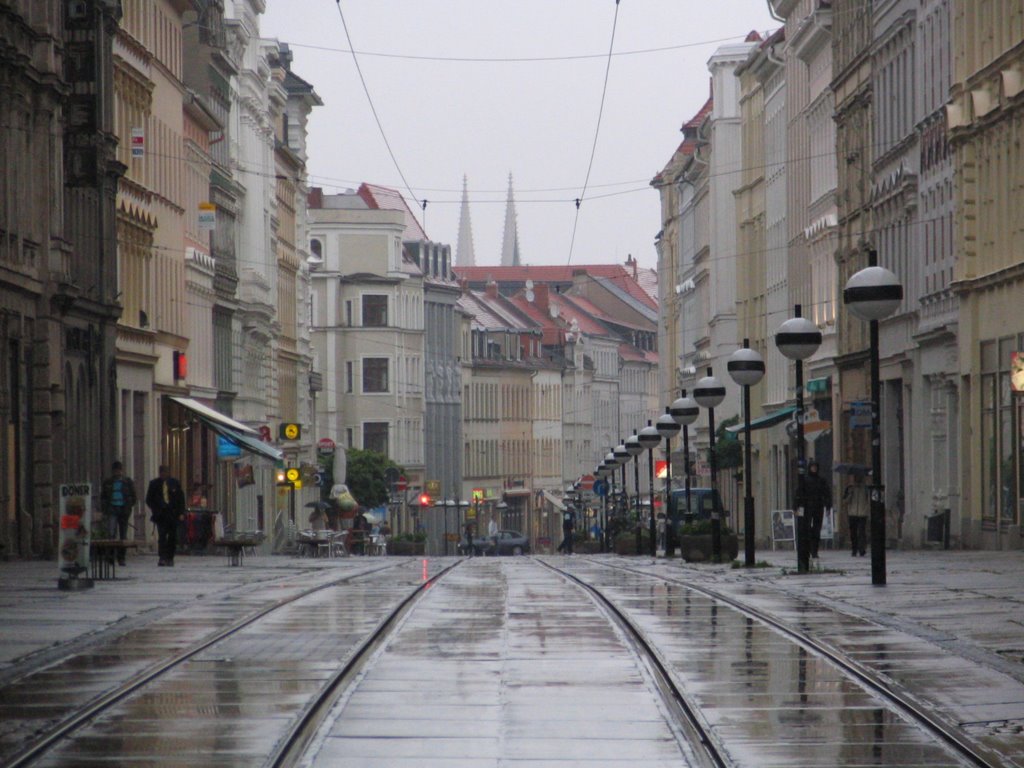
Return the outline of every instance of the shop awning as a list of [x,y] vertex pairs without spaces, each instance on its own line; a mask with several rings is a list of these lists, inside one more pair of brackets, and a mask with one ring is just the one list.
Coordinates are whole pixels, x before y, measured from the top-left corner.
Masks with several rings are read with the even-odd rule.
[[[771,427],[786,421],[797,411],[795,406],[790,407],[784,408],[751,420],[751,431]],[[745,432],[745,425],[742,423],[725,428],[730,433],[735,434]]]
[[223,427],[219,427],[208,423],[211,428],[244,451],[258,455],[276,462],[283,461],[284,456],[282,451],[267,443],[255,437],[238,433]]
[[176,397],[169,398],[191,412],[208,427],[244,451],[278,462],[283,460],[283,453],[278,449],[264,442],[257,437],[257,432],[249,427],[190,398]]
[[546,490],[542,490],[543,497],[559,511],[565,511],[565,506],[562,500]]
[[218,426],[229,429],[236,433],[256,435],[258,434],[255,430],[191,398],[177,397],[171,396],[169,399],[192,412],[210,426],[216,430]]

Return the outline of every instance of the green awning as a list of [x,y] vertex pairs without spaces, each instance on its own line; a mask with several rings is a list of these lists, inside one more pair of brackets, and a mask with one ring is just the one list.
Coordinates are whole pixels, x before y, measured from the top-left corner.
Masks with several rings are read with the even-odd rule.
[[[795,406],[784,408],[754,419],[750,422],[752,431],[777,425],[787,420],[796,410]],[[742,423],[725,428],[730,433],[735,434],[745,432],[745,425]]]

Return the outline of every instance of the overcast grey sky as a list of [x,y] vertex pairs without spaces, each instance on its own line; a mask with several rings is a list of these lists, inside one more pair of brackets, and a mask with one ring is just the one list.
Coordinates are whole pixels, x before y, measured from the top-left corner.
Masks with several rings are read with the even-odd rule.
[[[375,121],[348,46],[335,0],[268,0],[260,34],[293,44],[295,73],[312,83],[325,104],[310,119],[309,183],[335,192],[366,181],[400,189],[408,198],[403,174],[418,201],[428,199],[424,226],[431,239],[456,245],[463,174],[468,180],[477,264],[499,263],[508,174],[513,173],[521,254],[527,264],[566,264],[569,260],[577,198],[583,190],[595,136],[613,26],[615,35],[607,91],[589,184],[579,213],[571,264],[610,263],[634,254],[643,266],[656,267],[654,238],[660,226],[659,196],[647,183],[667,162],[681,140],[680,125],[697,111],[708,96],[709,78],[705,63],[719,44],[741,41],[750,31],[776,28],[764,0],[621,0],[616,18],[615,0],[341,0],[341,8],[372,100],[401,172],[397,171]],[[500,59],[504,61],[442,61],[429,58]]]

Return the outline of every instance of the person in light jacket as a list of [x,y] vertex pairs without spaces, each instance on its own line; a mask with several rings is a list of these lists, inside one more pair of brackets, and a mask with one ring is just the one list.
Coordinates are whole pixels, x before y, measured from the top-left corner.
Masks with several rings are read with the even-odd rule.
[[859,474],[853,476],[852,482],[844,489],[843,498],[848,518],[851,546],[851,556],[864,556],[866,552],[866,526],[870,508],[870,488],[865,484],[863,475]]

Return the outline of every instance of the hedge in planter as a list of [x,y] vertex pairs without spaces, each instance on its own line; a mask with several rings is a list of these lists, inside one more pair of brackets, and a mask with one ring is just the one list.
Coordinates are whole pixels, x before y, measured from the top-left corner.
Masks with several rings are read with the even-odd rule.
[[[712,562],[712,545],[711,520],[702,520],[681,526],[679,534],[679,548],[683,559],[689,562]],[[721,562],[730,562],[738,556],[738,537],[727,525],[721,524]]]
[[387,546],[387,551],[389,555],[403,556],[422,556],[425,552],[426,535],[421,533],[416,534],[402,534],[390,540]]
[[[614,552],[619,555],[638,555],[636,547],[636,536],[635,531],[620,533],[614,540]],[[641,530],[641,545],[640,554],[649,554],[650,550],[650,539],[649,532],[646,528]]]

